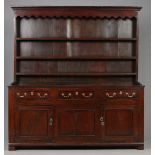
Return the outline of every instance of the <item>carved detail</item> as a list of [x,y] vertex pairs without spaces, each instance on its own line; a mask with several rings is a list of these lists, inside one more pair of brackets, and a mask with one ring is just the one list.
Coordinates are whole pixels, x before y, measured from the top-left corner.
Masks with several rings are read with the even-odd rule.
[[45,16],[41,15],[43,16],[35,15],[25,15],[21,16],[23,15],[18,15],[17,18],[20,18],[18,17],[23,18],[63,18],[64,19],[68,18],[75,19],[73,18],[82,19],[122,19],[124,20],[129,19],[133,19],[137,17],[134,16],[72,16],[74,15],[70,16],[65,15],[63,16],[57,15]]

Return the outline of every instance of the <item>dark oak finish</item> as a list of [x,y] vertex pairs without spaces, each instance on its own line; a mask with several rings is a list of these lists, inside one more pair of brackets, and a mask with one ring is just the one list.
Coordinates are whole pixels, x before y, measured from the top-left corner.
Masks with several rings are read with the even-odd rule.
[[[136,132],[138,119],[137,121],[137,115],[138,115],[137,111],[136,104],[132,105],[129,104],[133,104],[131,101],[131,103],[127,100],[123,99],[125,100],[116,101],[110,105],[106,105],[103,110],[105,122],[106,126],[105,127],[104,137],[105,141],[110,142],[110,141],[123,142],[127,141],[134,142],[136,139],[137,134]],[[125,101],[129,103],[124,105]]]
[[37,106],[37,107],[18,106],[16,110],[16,116],[15,114],[16,124],[16,141],[19,142],[23,141],[27,141],[31,139],[31,141],[47,141],[47,142],[52,139],[53,135],[53,127],[49,126],[49,121],[53,116],[53,112],[52,108],[46,108]]
[[61,57],[63,56],[56,57],[52,56],[53,57],[45,57],[41,56],[43,57],[39,56],[41,57],[37,56],[39,57],[34,56],[36,57],[30,56],[26,57],[26,56],[23,57],[21,56],[17,57],[16,58],[16,59],[21,60],[54,60],[52,61],[57,60],[75,60],[73,61],[78,60],[136,60],[136,57],[135,56],[127,57],[123,56],[125,57],[115,57],[109,56],[111,57],[101,56],[96,56],[90,57],[92,56],[88,57],[90,56],[84,56],[68,57],[63,57],[65,56]]
[[85,38],[87,37],[83,38],[85,37],[77,38],[62,38],[58,37],[60,38],[18,38],[15,40],[20,41],[123,41],[121,42],[128,41],[136,41],[136,38],[105,38],[107,39],[103,38],[91,38],[89,37]]
[[142,8],[138,7],[78,7],[22,7],[12,7],[15,13],[14,22],[15,20],[14,55],[14,81],[9,88],[9,150],[15,150],[19,148],[40,147],[54,148],[61,147],[88,147],[93,148],[102,147],[115,148],[120,147],[125,148],[127,147],[140,149],[144,149],[144,86],[138,83],[138,11]]

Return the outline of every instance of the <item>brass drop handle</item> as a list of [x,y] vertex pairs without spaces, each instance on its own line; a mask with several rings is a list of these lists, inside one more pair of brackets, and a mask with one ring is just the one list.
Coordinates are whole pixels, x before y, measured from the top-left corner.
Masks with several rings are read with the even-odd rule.
[[47,96],[49,95],[46,93],[45,93],[42,95],[39,93],[36,94],[41,98],[45,98]]
[[19,94],[21,93],[17,93],[17,97],[18,96],[21,98],[23,98],[28,95],[27,94],[26,92],[22,95]]
[[111,95],[107,92],[106,91],[106,96],[110,98],[114,98],[112,97],[116,96],[116,92],[115,92]]
[[104,120],[102,115],[100,118],[100,122],[103,127],[104,125]]
[[131,95],[130,96],[128,92],[126,92],[127,97],[131,98],[135,96],[137,94],[135,92],[131,93],[133,94]]
[[32,91],[30,92],[31,96],[34,96],[34,92]]
[[52,126],[53,124],[53,120],[52,116],[49,120],[49,125]]
[[65,98],[68,98],[72,96],[72,95],[73,94],[69,93],[65,95],[64,93],[61,93],[61,96]]
[[87,96],[85,93],[82,93],[82,96],[86,98],[92,97],[93,93],[89,93]]

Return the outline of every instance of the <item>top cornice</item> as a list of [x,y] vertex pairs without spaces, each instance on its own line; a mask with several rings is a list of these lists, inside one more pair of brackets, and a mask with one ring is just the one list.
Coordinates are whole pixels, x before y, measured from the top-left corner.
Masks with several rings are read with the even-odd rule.
[[134,6],[12,6],[11,8],[15,9],[13,10],[20,9],[29,9],[36,8],[34,9],[39,8],[72,8],[76,9],[77,7],[77,9],[82,8],[89,9],[94,8],[99,9],[118,10],[136,10],[138,11],[142,9],[142,7]]
[[132,18],[137,16],[138,12],[141,8],[142,7],[124,6],[17,6],[12,6],[12,8],[17,16],[22,17],[60,17],[64,18],[68,17],[73,18],[102,18],[106,17],[111,18]]

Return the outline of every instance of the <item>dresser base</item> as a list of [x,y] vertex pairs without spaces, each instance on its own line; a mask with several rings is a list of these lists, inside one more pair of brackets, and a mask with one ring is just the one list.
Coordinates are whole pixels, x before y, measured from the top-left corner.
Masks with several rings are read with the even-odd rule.
[[[140,150],[144,150],[144,135],[143,131],[144,125],[144,121],[143,94],[144,90],[142,86],[130,86],[126,87],[122,86],[117,87],[113,86],[105,87],[61,87],[13,87],[9,87],[9,125],[10,129],[9,136],[9,150],[13,150],[25,148],[61,148],[101,148],[135,148]],[[71,98],[69,94],[72,94]]]

